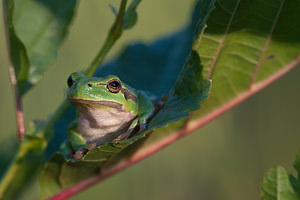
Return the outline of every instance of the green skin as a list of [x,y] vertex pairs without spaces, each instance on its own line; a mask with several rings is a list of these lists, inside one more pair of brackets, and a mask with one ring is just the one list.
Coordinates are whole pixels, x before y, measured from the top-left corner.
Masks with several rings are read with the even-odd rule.
[[[111,75],[102,78],[94,77],[88,77],[81,73],[76,72],[71,74],[68,80],[69,89],[67,95],[69,100],[77,109],[79,113],[79,117],[68,127],[67,135],[72,148],[76,155],[75,158],[80,158],[83,154],[83,150],[87,151],[86,149],[90,150],[96,146],[100,146],[108,142],[116,142],[127,139],[134,129],[135,131],[138,126],[141,133],[146,127],[147,120],[151,115],[155,108],[151,100],[151,97],[141,90],[134,89],[121,82],[119,78]],[[111,82],[118,83],[118,87],[111,87]]]

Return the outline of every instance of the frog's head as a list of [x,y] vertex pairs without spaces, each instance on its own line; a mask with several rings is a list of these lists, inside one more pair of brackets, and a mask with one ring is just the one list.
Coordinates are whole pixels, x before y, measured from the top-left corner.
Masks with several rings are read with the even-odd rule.
[[83,106],[85,107],[89,106],[112,107],[120,109],[135,110],[136,108],[137,97],[134,89],[132,89],[125,84],[116,76],[111,75],[104,77],[88,77],[81,73],[75,72],[70,75],[67,81],[69,88],[68,95],[68,99],[71,103],[77,107]]

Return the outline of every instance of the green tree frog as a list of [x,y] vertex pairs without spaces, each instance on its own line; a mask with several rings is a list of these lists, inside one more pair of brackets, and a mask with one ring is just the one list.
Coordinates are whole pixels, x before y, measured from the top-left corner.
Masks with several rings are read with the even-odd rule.
[[137,131],[141,132],[146,129],[147,121],[155,109],[155,107],[150,95],[143,91],[132,88],[121,81],[117,76],[110,75],[105,77],[88,77],[81,73],[75,72],[70,75],[67,81],[69,89],[67,93],[67,97],[71,104],[77,108],[79,115],[78,119],[73,122],[69,127],[67,131],[67,136],[68,138],[76,159],[81,158],[85,152],[108,142],[116,142],[127,139],[133,131]]

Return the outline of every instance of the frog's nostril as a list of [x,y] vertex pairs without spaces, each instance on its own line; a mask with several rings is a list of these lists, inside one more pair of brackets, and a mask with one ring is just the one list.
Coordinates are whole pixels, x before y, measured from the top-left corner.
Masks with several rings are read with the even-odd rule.
[[92,87],[92,83],[91,85],[89,82],[88,87]]

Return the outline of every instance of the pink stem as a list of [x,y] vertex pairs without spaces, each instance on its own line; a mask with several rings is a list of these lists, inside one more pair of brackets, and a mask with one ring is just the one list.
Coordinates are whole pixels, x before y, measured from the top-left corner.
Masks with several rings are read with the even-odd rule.
[[14,68],[12,64],[10,52],[9,34],[9,30],[6,14],[6,5],[4,0],[3,2],[3,15],[6,39],[6,46],[8,54],[9,63],[10,63],[9,69],[11,82],[12,83],[15,100],[16,110],[16,118],[18,129],[18,138],[19,142],[22,142],[24,138],[25,130],[24,116],[23,112],[21,99],[18,92],[16,76],[15,77],[15,72]]

